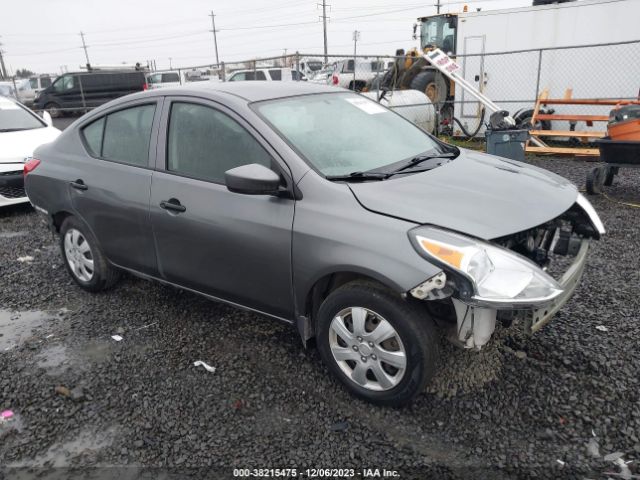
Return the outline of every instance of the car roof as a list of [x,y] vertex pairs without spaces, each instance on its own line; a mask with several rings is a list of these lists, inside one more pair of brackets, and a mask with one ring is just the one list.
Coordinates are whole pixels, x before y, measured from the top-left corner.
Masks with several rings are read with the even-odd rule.
[[281,82],[277,81],[271,82],[254,81],[232,82],[209,82],[205,81],[190,85],[168,89],[160,89],[150,91],[158,95],[178,95],[186,93],[201,95],[205,92],[230,94],[250,102],[313,94],[346,92],[347,91],[333,86],[328,86],[299,81]]

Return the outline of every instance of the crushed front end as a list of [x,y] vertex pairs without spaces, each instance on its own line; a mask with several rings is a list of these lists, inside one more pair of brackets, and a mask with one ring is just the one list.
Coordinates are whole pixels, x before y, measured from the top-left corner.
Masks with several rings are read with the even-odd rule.
[[553,316],[571,297],[579,284],[585,266],[590,241],[599,239],[605,232],[603,224],[592,206],[581,194],[570,209],[559,216],[533,228],[489,241],[476,240],[459,234],[431,227],[420,227],[410,232],[410,239],[419,253],[442,267],[442,272],[412,289],[410,295],[426,302],[431,313],[450,327],[452,340],[465,348],[479,349],[491,339],[497,319],[509,325],[514,319],[523,324],[526,332],[533,333],[549,322]]

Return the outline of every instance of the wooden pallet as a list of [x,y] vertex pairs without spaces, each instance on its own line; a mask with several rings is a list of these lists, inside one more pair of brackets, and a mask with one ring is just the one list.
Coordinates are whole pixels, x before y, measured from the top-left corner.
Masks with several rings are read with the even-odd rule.
[[[572,89],[567,89],[563,99],[549,99],[549,92],[545,89],[537,99],[531,120],[532,126],[541,121],[557,121],[584,122],[588,126],[592,126],[596,122],[607,122],[610,117],[603,115],[550,114],[540,113],[542,106],[553,105],[579,105],[612,106],[632,104],[640,104],[638,100],[598,99],[572,99]],[[599,149],[595,148],[571,147],[552,147],[543,142],[539,137],[560,137],[581,139],[583,142],[590,138],[602,138],[606,136],[606,131],[542,130],[530,130],[531,136],[539,146],[530,145],[530,141],[526,142],[525,150],[530,153],[571,155],[580,156],[599,156]]]

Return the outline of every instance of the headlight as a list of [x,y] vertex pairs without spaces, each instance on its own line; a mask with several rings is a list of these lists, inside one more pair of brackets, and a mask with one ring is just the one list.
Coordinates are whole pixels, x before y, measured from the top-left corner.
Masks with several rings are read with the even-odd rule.
[[471,284],[474,291],[462,299],[473,303],[484,304],[507,308],[511,306],[537,305],[546,303],[562,293],[562,289],[558,283],[531,261],[511,251],[461,235],[430,227],[420,227],[409,232],[411,242],[420,254],[444,267],[461,275]]

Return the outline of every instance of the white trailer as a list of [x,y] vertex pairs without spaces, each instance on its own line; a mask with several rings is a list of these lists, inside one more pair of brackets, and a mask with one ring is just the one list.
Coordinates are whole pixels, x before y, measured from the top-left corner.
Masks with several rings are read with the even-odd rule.
[[[640,85],[640,31],[637,26],[640,16],[640,0],[581,0],[539,6],[438,15],[419,19],[421,48],[428,50],[439,48],[454,58],[462,68],[461,76],[522,122],[530,115],[536,95],[547,88],[553,98],[562,97],[567,89],[572,89],[573,98],[637,98]],[[470,130],[475,130],[480,118],[481,105],[467,93],[450,84],[447,95],[440,90],[440,98],[431,98],[437,104],[442,104],[445,94],[454,104],[453,112],[449,111]],[[590,107],[589,113],[601,115],[609,113],[607,108],[596,109]],[[580,111],[571,111],[571,107],[562,107],[564,113],[585,113],[584,109]]]

